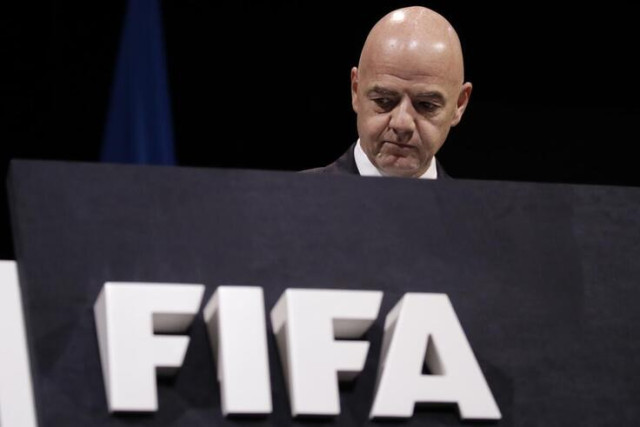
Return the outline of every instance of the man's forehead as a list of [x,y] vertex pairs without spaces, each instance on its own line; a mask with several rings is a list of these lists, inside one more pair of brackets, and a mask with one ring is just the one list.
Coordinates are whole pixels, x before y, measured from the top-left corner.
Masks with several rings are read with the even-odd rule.
[[403,51],[398,52],[382,52],[378,55],[370,56],[360,63],[360,68],[359,72],[363,78],[386,75],[409,81],[423,81],[426,83],[449,80],[458,81],[462,79],[459,63],[447,52],[443,52],[436,54],[422,55],[411,52]]
[[461,53],[458,44],[440,33],[441,37],[416,35],[414,30],[407,34],[384,35],[380,34],[368,40],[360,58],[359,67],[363,73],[380,73],[396,75],[401,78],[409,79],[434,77],[459,81],[463,80],[463,67]]
[[428,96],[429,94],[438,93],[443,94],[455,88],[457,82],[452,78],[447,78],[437,75],[412,75],[411,78],[404,78],[395,74],[377,73],[367,73],[360,81],[361,87],[367,92],[375,91],[379,93],[407,93],[413,96]]

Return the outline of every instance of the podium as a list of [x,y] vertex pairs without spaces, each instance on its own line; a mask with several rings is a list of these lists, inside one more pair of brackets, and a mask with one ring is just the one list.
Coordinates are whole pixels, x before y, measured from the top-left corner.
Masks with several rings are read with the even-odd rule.
[[[502,420],[488,424],[509,426],[634,425],[640,417],[640,236],[640,188],[454,180],[432,181],[331,176],[281,172],[94,164],[38,161],[13,161],[9,181],[12,223],[29,337],[39,426],[252,426],[475,425],[460,419],[455,408],[416,407],[410,420],[369,420],[386,314],[406,292],[447,293],[502,414]],[[384,292],[379,318],[363,338],[371,343],[365,368],[351,385],[340,388],[340,415],[313,419],[291,417],[282,365],[270,326],[268,338],[273,413],[259,417],[223,417],[216,368],[201,314],[192,322],[186,360],[173,380],[158,382],[159,410],[153,413],[112,414],[108,411],[92,306],[105,282],[142,282],[199,283],[206,285],[205,303],[220,284],[263,287],[267,314],[287,288],[379,290]]]

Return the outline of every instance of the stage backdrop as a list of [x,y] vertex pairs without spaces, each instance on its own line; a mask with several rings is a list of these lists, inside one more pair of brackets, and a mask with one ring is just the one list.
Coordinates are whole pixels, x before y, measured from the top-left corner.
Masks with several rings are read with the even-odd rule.
[[[41,426],[76,426],[155,425],[190,426],[382,425],[369,419],[385,315],[405,292],[443,292],[448,294],[503,415],[501,426],[633,425],[640,417],[640,311],[637,307],[640,296],[640,189],[626,188],[454,180],[434,181],[323,176],[297,173],[17,161],[12,163],[9,183],[13,228],[30,334],[36,394]],[[190,328],[191,345],[176,379],[159,383],[159,412],[152,414],[110,415],[107,409],[92,307],[105,280],[201,283],[206,284],[205,303],[218,285],[264,286],[267,311],[271,309],[286,287],[384,290],[380,317],[364,338],[372,343],[365,368],[354,384],[341,390],[341,415],[331,418],[292,420],[274,336],[268,338],[274,412],[262,418],[222,417],[215,368],[201,313]],[[383,425],[461,425],[455,409],[417,408],[415,416],[407,422],[384,421]]]

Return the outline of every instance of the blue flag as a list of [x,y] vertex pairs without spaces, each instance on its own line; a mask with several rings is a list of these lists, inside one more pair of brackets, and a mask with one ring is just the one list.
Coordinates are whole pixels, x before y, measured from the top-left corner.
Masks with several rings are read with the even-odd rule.
[[111,96],[101,155],[101,161],[106,162],[175,165],[173,130],[162,31],[160,7],[157,0],[129,0],[125,19],[116,69],[111,91]]

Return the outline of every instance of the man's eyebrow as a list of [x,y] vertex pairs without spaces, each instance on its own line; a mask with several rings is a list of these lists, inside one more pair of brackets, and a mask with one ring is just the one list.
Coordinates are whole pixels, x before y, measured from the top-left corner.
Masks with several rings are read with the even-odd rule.
[[389,89],[379,86],[376,85],[367,91],[367,95],[371,95],[373,94],[391,96],[397,96],[397,92],[393,90]]

